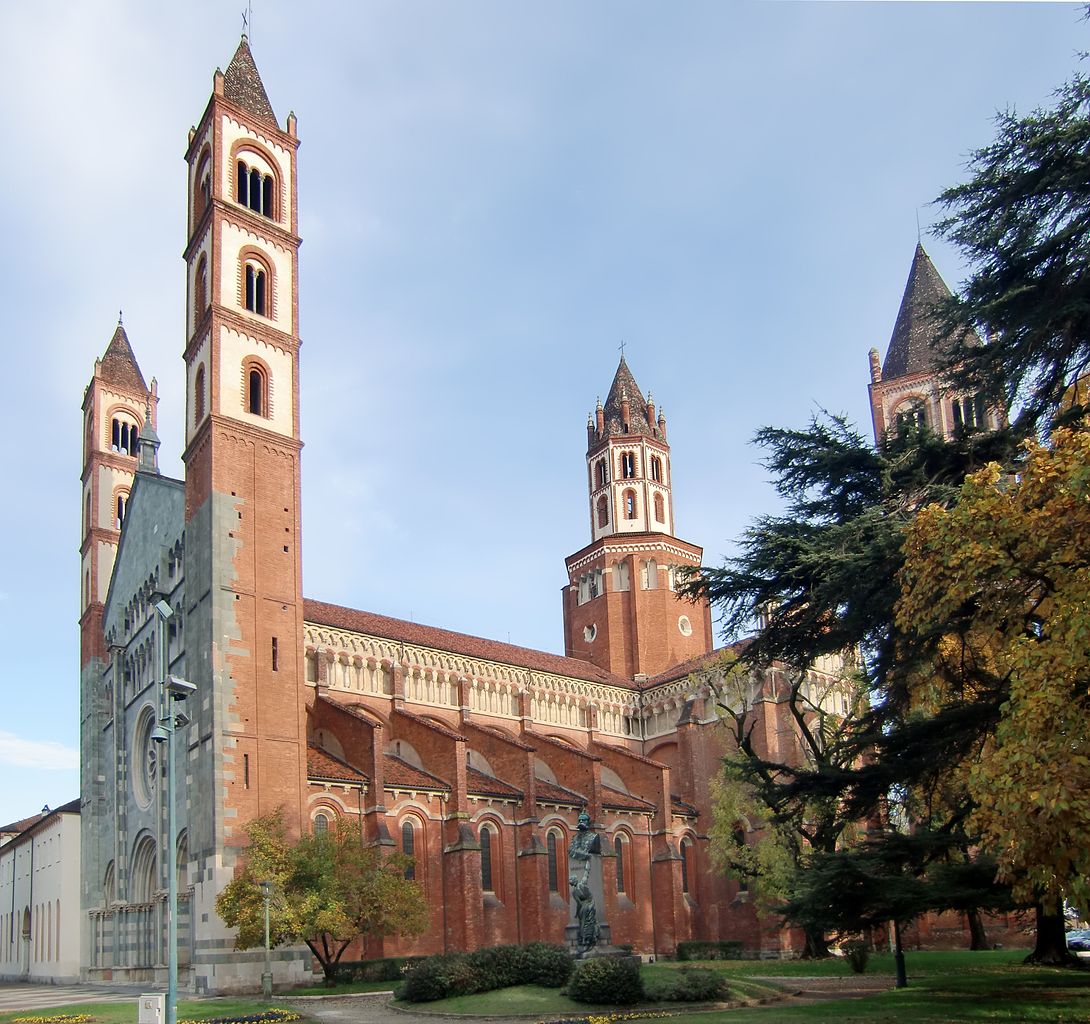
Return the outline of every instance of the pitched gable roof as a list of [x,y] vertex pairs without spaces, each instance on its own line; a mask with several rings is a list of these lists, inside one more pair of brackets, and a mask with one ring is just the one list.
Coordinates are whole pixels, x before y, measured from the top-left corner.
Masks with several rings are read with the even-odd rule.
[[123,325],[119,322],[116,329],[100,362],[100,375],[103,381],[141,392],[147,392],[147,386],[137,363],[131,346]]

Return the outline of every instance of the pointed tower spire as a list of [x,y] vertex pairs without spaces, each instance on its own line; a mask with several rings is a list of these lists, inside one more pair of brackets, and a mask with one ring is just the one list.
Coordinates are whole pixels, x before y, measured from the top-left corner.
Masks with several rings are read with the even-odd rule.
[[114,333],[100,362],[101,376],[104,381],[142,392],[147,392],[146,384],[138,365],[135,356],[119,315],[118,323]]
[[952,339],[944,339],[938,347],[932,347],[932,343],[939,331],[939,322],[933,312],[937,304],[951,296],[950,290],[940,276],[922,245],[918,242],[915,251],[908,279],[882,369],[882,379],[886,380],[932,370],[949,350]]
[[604,432],[609,435],[620,434],[653,435],[646,413],[646,406],[629,401],[632,395],[640,396],[644,393],[637,383],[623,356],[622,355],[604,406]]
[[277,126],[277,120],[254,60],[246,35],[244,34],[235,53],[230,62],[224,75],[224,97],[260,120],[266,120]]

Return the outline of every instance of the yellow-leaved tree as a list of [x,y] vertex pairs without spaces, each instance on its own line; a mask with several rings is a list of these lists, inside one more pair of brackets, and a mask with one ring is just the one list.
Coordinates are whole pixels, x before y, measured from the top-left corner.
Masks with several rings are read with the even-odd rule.
[[922,509],[907,534],[897,615],[899,628],[933,641],[937,664],[926,701],[995,709],[994,730],[968,771],[968,786],[976,805],[971,821],[983,844],[998,857],[1000,878],[1012,885],[1017,898],[1039,901],[1053,915],[1064,897],[1085,907],[1090,900],[1090,434],[1084,425],[1054,431],[1048,444],[1028,442],[1017,475],[1005,474],[994,464],[966,478],[957,501],[947,509],[936,505]]

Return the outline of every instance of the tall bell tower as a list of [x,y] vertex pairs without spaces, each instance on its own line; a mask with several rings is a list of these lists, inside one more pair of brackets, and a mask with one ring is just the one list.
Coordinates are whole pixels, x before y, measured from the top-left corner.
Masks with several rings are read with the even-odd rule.
[[709,605],[680,599],[676,591],[678,569],[701,565],[702,549],[676,537],[670,459],[664,413],[656,408],[650,391],[644,396],[622,356],[604,406],[600,402],[588,420],[586,466],[592,543],[565,560],[569,581],[564,590],[565,653],[583,659],[622,676],[655,675],[669,667],[712,650],[712,634]]
[[[185,464],[186,536],[186,670],[199,695],[197,725],[189,727],[191,752],[189,856],[212,886],[198,886],[195,920],[212,909],[216,894],[232,875],[244,825],[255,817],[282,807],[290,830],[299,830],[306,783],[306,758],[301,561],[298,281],[297,139],[294,113],[280,128],[244,35],[225,73],[215,72],[213,95],[188,145],[188,241],[184,254],[187,275]],[[225,930],[199,954],[212,966],[196,968],[214,970],[217,953],[231,947]]]

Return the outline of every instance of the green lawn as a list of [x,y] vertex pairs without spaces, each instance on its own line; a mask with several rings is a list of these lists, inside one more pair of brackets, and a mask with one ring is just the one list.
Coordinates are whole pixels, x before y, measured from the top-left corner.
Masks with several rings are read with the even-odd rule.
[[298,997],[317,996],[330,996],[355,993],[378,992],[385,992],[395,990],[401,981],[368,981],[348,982],[331,986],[325,986],[320,980],[315,984],[277,992],[278,996]]

